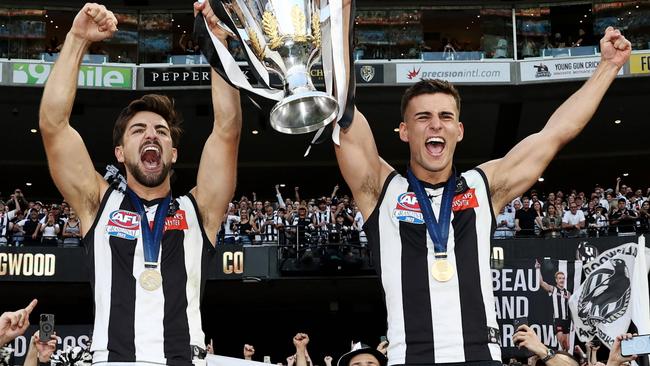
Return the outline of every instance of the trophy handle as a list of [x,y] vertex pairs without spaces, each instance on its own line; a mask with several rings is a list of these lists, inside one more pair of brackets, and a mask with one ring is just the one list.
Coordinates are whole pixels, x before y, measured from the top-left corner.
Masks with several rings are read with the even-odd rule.
[[223,31],[227,33],[229,37],[236,39],[238,39],[237,35],[224,23],[220,20],[218,20],[217,23],[218,27],[222,29]]

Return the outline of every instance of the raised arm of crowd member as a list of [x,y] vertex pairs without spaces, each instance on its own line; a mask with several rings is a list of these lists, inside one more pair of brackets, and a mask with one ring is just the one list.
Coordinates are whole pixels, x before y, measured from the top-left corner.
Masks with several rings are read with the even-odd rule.
[[300,202],[301,202],[300,197],[299,191],[299,187],[297,186],[294,188],[295,192],[295,201]]
[[39,337],[39,331],[36,331],[32,337],[29,346],[28,351],[25,357],[23,366],[38,366],[40,363],[49,364],[52,354],[56,351],[57,339],[55,334],[52,334],[50,339],[46,342],[42,342]]
[[578,363],[570,354],[562,352],[557,353],[551,349],[547,348],[532,329],[526,325],[521,325],[513,336],[513,342],[520,348],[524,348],[530,351],[537,356],[547,365],[552,366],[578,366]]
[[275,185],[276,196],[278,203],[278,207],[281,207],[286,208],[286,205],[284,201],[281,193],[279,189],[280,185],[278,184]]
[[29,320],[29,316],[37,303],[37,299],[33,299],[27,307],[13,312],[4,312],[0,317],[0,346],[4,345],[12,341],[17,337],[24,334],[30,324]]
[[324,362],[325,366],[332,366],[332,364],[333,358],[331,356],[327,355],[328,356],[325,356],[323,360],[324,360]]
[[585,344],[587,351],[587,360],[589,365],[596,365],[598,362],[597,357],[598,349],[601,347],[595,345],[590,341]]
[[58,58],[50,74],[44,89],[39,116],[39,125],[44,144],[50,170],[54,182],[66,201],[77,210],[85,231],[91,226],[99,206],[101,198],[109,185],[96,171],[81,136],[70,126],[69,121],[77,88],[78,74],[82,58],[92,43],[110,38],[117,30],[117,21],[113,13],[101,5],[87,3],[76,16],[66,38]]
[[604,95],[620,70],[630,57],[631,49],[631,44],[618,30],[608,26],[604,36],[600,41],[601,59],[597,69],[587,82],[555,111],[541,131],[529,136],[516,145],[505,157],[485,163],[479,166],[486,174],[490,184],[493,206],[496,215],[499,209],[515,197],[523,193],[537,181],[555,155],[559,152],[561,148],[578,135],[591,119]]
[[553,286],[544,281],[541,271],[541,265],[537,259],[535,262],[536,273],[540,281],[541,288],[545,291],[549,293],[553,292]]
[[[205,144],[201,157],[197,179],[197,185],[192,191],[200,211],[207,236],[211,239],[213,243],[220,226],[221,220],[235,192],[237,159],[241,131],[242,119],[240,96],[239,91],[231,86],[212,69],[211,74],[211,86],[214,115],[214,124],[213,129]],[[200,11],[207,21],[210,30],[222,43],[226,44],[227,33],[218,26],[218,19],[213,13],[208,1],[201,3],[194,3],[195,14]]]
[[636,360],[639,357],[636,355],[626,357],[622,356],[621,351],[621,341],[625,339],[631,339],[633,335],[629,333],[625,333],[616,337],[614,342],[610,350],[609,356],[607,362],[606,366],[620,366],[625,363],[629,363]]
[[331,192],[330,199],[333,200],[334,200],[339,189],[339,185],[337,184],[336,184],[333,189],[332,194]]
[[245,360],[251,360],[255,353],[255,350],[253,346],[248,344],[245,344],[243,350],[243,355]]
[[308,359],[307,350],[307,346],[309,342],[309,338],[307,334],[302,333],[298,333],[293,339],[293,343],[296,349],[296,366],[307,366],[307,357]]

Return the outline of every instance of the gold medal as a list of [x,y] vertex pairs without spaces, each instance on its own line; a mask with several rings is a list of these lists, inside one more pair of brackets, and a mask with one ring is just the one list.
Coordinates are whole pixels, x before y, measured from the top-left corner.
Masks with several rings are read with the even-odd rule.
[[139,281],[142,288],[148,291],[154,291],[161,287],[162,283],[162,277],[159,271],[152,269],[146,269],[140,274]]
[[435,259],[432,268],[432,275],[436,280],[440,282],[444,282],[448,281],[452,278],[454,274],[454,270],[452,266],[447,259]]

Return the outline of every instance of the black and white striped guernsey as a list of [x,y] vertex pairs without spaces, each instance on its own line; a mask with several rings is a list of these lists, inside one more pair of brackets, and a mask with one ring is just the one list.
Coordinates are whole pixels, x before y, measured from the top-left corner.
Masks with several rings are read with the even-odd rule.
[[568,303],[570,295],[569,291],[565,288],[560,288],[554,285],[553,291],[549,293],[553,300],[554,315],[554,319],[569,320],[569,305]]
[[[178,209],[174,215],[167,217],[159,257],[160,269],[163,281],[162,286],[155,291],[147,291],[141,287],[138,280],[145,267],[139,217],[128,196],[112,187],[105,194],[92,227],[83,240],[89,257],[91,280],[94,298],[95,316],[92,345],[93,364],[109,362],[178,365],[192,365],[192,345],[205,348],[204,335],[201,325],[200,302],[206,278],[209,256],[214,250],[203,229],[196,203],[190,194],[175,199]],[[160,199],[144,203],[149,221],[153,221],[157,205]]]
[[[475,169],[461,174],[463,183],[462,193],[456,192],[453,201],[452,221],[447,245],[448,259],[455,270],[455,275],[447,282],[439,282],[432,277],[431,269],[434,259],[434,246],[427,232],[416,197],[406,178],[393,171],[384,184],[376,208],[363,226],[373,253],[384,291],[388,318],[388,365],[415,364],[459,363],[474,361],[501,361],[500,344],[490,342],[490,334],[495,342],[495,333],[489,334],[498,328],[491,280],[490,257],[490,239],[495,227],[495,222],[487,180],[482,171]],[[438,218],[444,183],[434,186],[423,182],[426,191],[433,201],[433,211]]]

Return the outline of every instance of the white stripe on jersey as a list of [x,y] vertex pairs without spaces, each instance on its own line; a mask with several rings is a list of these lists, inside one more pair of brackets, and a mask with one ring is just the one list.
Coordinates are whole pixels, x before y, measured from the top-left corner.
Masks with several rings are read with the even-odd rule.
[[[186,286],[186,293],[188,306],[186,311],[189,325],[190,341],[192,345],[196,345],[205,349],[205,341],[204,334],[201,327],[200,298],[200,294],[201,288],[200,279],[202,275],[201,270],[201,262],[203,253],[201,245],[185,245],[185,266],[187,273],[188,279],[193,278],[199,279],[198,286],[194,285]],[[185,239],[187,243],[203,243],[203,239],[201,230],[187,230],[185,234]],[[197,213],[193,210],[185,210],[187,223],[199,223],[199,219]],[[181,207],[193,207],[192,203],[186,195],[178,199]]]
[[[93,245],[94,268],[93,270],[95,284],[94,289],[95,317],[93,331],[93,341],[91,347],[93,354],[93,362],[108,362],[108,327],[110,316],[110,309],[112,282],[112,252],[109,245],[97,245],[97,243],[104,243],[106,234],[103,223],[109,222],[109,217],[112,210],[105,206],[97,222],[97,227],[92,235],[94,236]],[[107,202],[121,202],[123,195],[116,191],[112,191]]]

